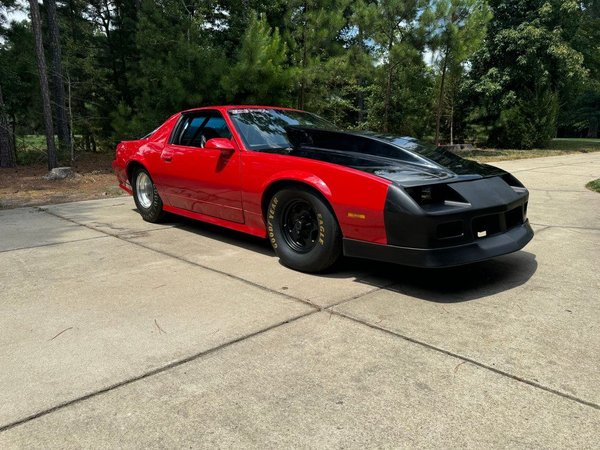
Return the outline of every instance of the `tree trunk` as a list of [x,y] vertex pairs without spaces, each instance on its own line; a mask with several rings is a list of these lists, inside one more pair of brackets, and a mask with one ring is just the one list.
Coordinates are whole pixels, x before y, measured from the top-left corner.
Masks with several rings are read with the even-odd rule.
[[306,1],[303,4],[304,24],[303,22],[302,41],[303,50],[302,63],[302,73],[300,83],[299,109],[303,110],[305,106],[305,97],[306,83],[305,76],[306,78],[307,56],[307,35],[306,31],[308,24],[308,5]]
[[435,146],[438,146],[439,144],[440,127],[442,106],[443,95],[447,68],[448,50],[444,57],[444,61],[442,69],[442,75],[438,97],[436,116]]
[[7,116],[1,87],[0,85],[0,168],[6,168],[15,167],[16,165],[15,157],[11,140],[11,135],[9,127],[8,114]]
[[383,131],[387,133],[388,131],[389,116],[390,102],[391,93],[392,79],[392,68],[391,63],[388,63],[388,70],[386,88],[386,93],[384,101],[384,118]]
[[364,95],[363,84],[364,84],[362,81],[359,83],[360,87],[358,94],[358,122],[361,126],[362,125],[364,121]]
[[11,117],[11,136],[12,140],[13,152],[15,159],[15,163],[17,160],[17,152],[16,131],[16,116],[13,110]]
[[454,119],[454,105],[452,105],[450,115],[450,145],[453,145],[454,143],[453,123]]
[[587,138],[598,138],[598,128],[599,122],[598,118],[594,117],[589,120],[588,132],[587,133]]
[[70,151],[71,147],[71,135],[69,129],[68,118],[66,108],[64,83],[63,76],[60,34],[57,20],[56,5],[55,0],[44,0],[44,4],[46,5],[48,28],[50,39],[51,55],[52,59],[51,76],[54,93],[55,106],[56,130],[58,137],[60,150],[63,155]]
[[73,125],[72,102],[71,80],[69,75],[67,73],[67,79],[68,93],[67,102],[68,110],[69,126],[70,136],[69,134],[70,144],[70,160],[72,164],[74,161],[74,146]]
[[388,48],[388,66],[386,86],[386,93],[384,101],[384,116],[383,131],[387,133],[389,126],[389,112],[391,105],[392,78],[393,74],[394,67],[391,60],[391,53],[393,46],[393,36],[391,33],[389,40],[387,50]]
[[50,100],[46,63],[43,45],[41,21],[39,7],[37,0],[29,0],[32,29],[34,35],[37,64],[38,69],[43,110],[44,122],[46,131],[46,135],[48,162],[48,169],[50,170],[58,166],[55,144],[54,142],[52,112]]

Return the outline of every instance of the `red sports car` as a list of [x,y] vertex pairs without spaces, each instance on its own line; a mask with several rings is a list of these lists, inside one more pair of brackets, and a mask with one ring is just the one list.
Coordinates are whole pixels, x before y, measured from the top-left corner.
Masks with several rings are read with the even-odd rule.
[[282,264],[301,271],[318,272],[331,267],[342,254],[421,267],[440,267],[467,264],[519,250],[531,240],[533,232],[526,218],[528,192],[516,178],[500,169],[463,159],[448,151],[424,144],[412,138],[342,130],[314,114],[288,108],[256,106],[218,106],[189,110],[174,115],[153,132],[139,140],[120,142],[113,165],[121,188],[132,194],[139,211],[145,221],[158,222],[166,211],[269,239]]

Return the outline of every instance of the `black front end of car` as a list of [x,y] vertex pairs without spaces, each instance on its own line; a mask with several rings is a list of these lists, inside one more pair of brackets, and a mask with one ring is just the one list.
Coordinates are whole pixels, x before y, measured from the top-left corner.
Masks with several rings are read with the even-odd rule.
[[384,212],[385,223],[388,245],[383,245],[351,240],[344,240],[344,254],[348,256],[379,260],[412,266],[429,268],[458,266],[488,259],[520,250],[533,238],[533,231],[527,219],[528,192],[518,180],[508,173],[502,175],[465,181],[406,187],[391,183],[388,191]]
[[533,238],[533,231],[526,218],[528,197],[528,191],[515,177],[499,168],[463,158],[442,148],[426,144],[410,137],[400,137],[364,132],[347,132],[295,126],[286,129],[292,147],[289,155],[319,160],[360,170],[390,181],[384,209],[384,217],[387,245],[344,238],[344,252],[346,256],[365,258],[420,267],[446,267],[468,264],[520,250]]

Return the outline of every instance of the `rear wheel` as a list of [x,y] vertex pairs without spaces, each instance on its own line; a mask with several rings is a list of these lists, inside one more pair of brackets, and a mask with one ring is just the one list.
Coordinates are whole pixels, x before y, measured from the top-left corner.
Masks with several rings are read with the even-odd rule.
[[132,179],[132,184],[134,200],[137,208],[144,220],[153,223],[159,222],[164,217],[163,205],[162,201],[148,172],[144,168],[139,168],[134,171]]
[[268,236],[272,246],[283,264],[291,268],[306,272],[321,272],[331,267],[338,259],[341,253],[342,239],[340,230],[335,217],[327,204],[318,196],[307,189],[297,188],[292,188],[279,191],[272,198],[269,204],[267,215]]

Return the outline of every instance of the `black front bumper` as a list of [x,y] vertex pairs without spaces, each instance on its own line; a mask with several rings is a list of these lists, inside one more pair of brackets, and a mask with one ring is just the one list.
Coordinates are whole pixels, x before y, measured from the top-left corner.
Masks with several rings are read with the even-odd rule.
[[392,184],[389,188],[384,211],[387,245],[344,239],[344,255],[372,259],[420,267],[446,267],[468,264],[520,250],[533,238],[533,232],[526,218],[528,198],[528,191],[513,177],[508,178],[509,183],[502,177],[492,177],[437,185],[430,195],[433,201],[423,202],[420,196],[413,191]]
[[511,229],[506,232],[465,244],[456,246],[428,249],[415,248],[386,245],[348,239],[344,239],[343,246],[345,256],[369,259],[400,264],[410,266],[428,268],[436,268],[457,266],[477,262],[520,250],[532,239],[534,233],[528,221],[522,225]]

